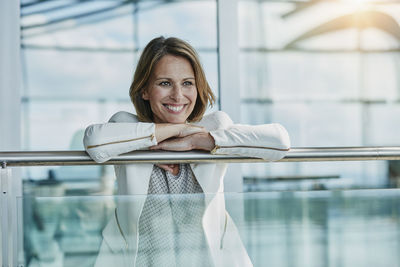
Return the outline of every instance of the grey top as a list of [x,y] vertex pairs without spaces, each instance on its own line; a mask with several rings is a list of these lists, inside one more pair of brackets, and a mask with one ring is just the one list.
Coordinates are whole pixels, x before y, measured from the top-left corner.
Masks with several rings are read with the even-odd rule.
[[154,165],[149,184],[148,193],[139,221],[139,236],[138,253],[136,261],[136,266],[212,266],[212,263],[205,238],[202,226],[202,219],[204,212],[205,204],[203,191],[196,179],[191,169],[189,164],[179,164],[179,173],[175,176],[155,165]]
[[203,191],[196,179],[193,173],[189,164],[179,164],[179,173],[175,176],[169,172],[164,170],[158,166],[154,165],[149,184],[148,194],[182,194],[199,193],[203,193]]

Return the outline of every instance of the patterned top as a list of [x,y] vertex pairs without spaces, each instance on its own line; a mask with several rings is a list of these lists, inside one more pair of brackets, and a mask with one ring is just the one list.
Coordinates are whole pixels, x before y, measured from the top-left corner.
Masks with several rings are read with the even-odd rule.
[[179,164],[179,173],[175,176],[159,167],[154,165],[149,184],[148,193],[139,221],[139,236],[138,253],[135,266],[212,266],[210,255],[202,227],[202,219],[205,208],[204,196],[203,191],[195,177],[191,169],[189,164]]

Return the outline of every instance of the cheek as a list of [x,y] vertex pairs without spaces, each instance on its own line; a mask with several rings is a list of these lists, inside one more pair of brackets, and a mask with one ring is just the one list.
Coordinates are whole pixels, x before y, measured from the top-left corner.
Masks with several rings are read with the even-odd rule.
[[160,103],[163,97],[165,97],[160,90],[154,89],[155,90],[151,90],[150,99],[150,101],[152,105],[156,105]]
[[198,95],[197,87],[195,90],[193,90],[193,92],[191,92],[190,98],[194,104],[199,96]]

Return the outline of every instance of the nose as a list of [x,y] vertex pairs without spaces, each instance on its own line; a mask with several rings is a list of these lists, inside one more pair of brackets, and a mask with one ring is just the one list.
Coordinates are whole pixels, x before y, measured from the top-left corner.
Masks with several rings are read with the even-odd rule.
[[174,86],[170,95],[170,98],[177,102],[178,102],[183,98],[183,94],[181,86],[178,84]]

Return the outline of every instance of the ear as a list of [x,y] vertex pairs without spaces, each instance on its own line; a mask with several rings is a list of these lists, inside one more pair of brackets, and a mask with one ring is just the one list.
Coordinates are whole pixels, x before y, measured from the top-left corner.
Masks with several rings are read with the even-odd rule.
[[147,90],[143,90],[145,91],[142,93],[142,98],[145,100],[149,100],[149,95]]

